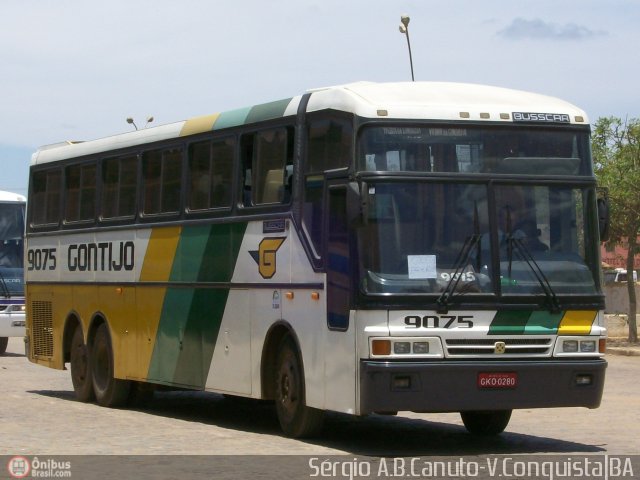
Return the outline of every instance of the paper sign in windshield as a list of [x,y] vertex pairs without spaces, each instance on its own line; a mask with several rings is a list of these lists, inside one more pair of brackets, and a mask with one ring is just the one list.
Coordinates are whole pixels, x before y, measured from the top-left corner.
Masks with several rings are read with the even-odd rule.
[[436,257],[435,255],[407,255],[408,267],[408,274],[410,279],[433,279],[437,278]]

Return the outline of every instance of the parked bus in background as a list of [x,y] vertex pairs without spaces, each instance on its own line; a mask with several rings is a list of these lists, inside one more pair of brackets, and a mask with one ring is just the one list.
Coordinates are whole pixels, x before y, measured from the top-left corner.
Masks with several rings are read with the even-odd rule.
[[460,412],[468,431],[493,435],[505,429],[513,409],[570,406],[598,407],[605,378],[604,298],[601,289],[596,185],[590,155],[590,129],[585,112],[563,101],[534,94],[486,86],[422,82],[378,84],[365,82],[310,91],[292,98],[87,142],[39,150],[34,154],[30,170],[27,240],[27,347],[30,361],[61,370],[68,363],[77,399],[114,408],[146,395],[156,386],[187,388],[274,401],[280,425],[288,436],[299,437],[318,433],[325,410],[360,415],[403,411]]
[[23,248],[25,211],[26,201],[24,196],[0,190],[0,354],[5,353],[9,337],[25,337],[25,308],[23,274],[23,260],[24,252]]

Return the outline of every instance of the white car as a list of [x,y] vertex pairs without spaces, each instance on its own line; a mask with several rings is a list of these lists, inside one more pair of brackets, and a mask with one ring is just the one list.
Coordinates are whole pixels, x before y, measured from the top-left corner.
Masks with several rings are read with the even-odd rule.
[[20,298],[19,303],[14,303],[10,300],[0,301],[0,355],[5,353],[8,343],[8,337],[25,337],[25,311],[24,300]]

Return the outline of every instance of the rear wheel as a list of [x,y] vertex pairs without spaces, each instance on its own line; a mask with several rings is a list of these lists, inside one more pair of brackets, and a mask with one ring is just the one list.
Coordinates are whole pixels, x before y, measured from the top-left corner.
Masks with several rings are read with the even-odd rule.
[[96,399],[98,404],[108,407],[118,407],[123,405],[127,402],[130,391],[130,381],[114,379],[114,364],[113,351],[109,332],[107,324],[103,323],[97,328],[90,356],[92,379]]
[[466,428],[471,434],[486,436],[498,435],[504,431],[508,424],[513,410],[498,410],[496,411],[481,411],[461,412],[461,417]]
[[70,366],[72,383],[77,400],[83,402],[87,402],[91,401],[95,398],[94,394],[89,357],[89,352],[84,340],[81,327],[77,326],[74,332],[72,339],[70,355]]
[[321,430],[324,416],[324,412],[305,406],[304,374],[296,345],[289,335],[281,343],[277,358],[277,369],[275,379],[276,383],[275,388],[276,397],[275,402],[278,419],[282,429],[287,436],[298,438],[313,436]]
[[0,337],[0,355],[4,354],[6,351],[8,343],[8,337]]

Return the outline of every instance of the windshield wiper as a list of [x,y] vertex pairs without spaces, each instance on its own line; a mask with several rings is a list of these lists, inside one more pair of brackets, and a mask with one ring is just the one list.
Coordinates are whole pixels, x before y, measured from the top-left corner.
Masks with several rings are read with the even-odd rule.
[[454,264],[454,270],[446,287],[436,302],[438,306],[437,311],[440,313],[447,313],[449,306],[449,301],[456,289],[462,276],[462,271],[467,263],[474,246],[480,242],[481,236],[478,232],[464,239],[465,241],[458,255]]
[[549,309],[551,313],[557,313],[561,310],[560,305],[556,295],[547,278],[539,265],[533,257],[528,249],[522,240],[511,235],[506,238],[509,249],[509,261],[508,276],[511,277],[512,255],[513,245],[515,247],[521,257],[529,267],[533,273],[536,279],[539,283],[549,302]]

